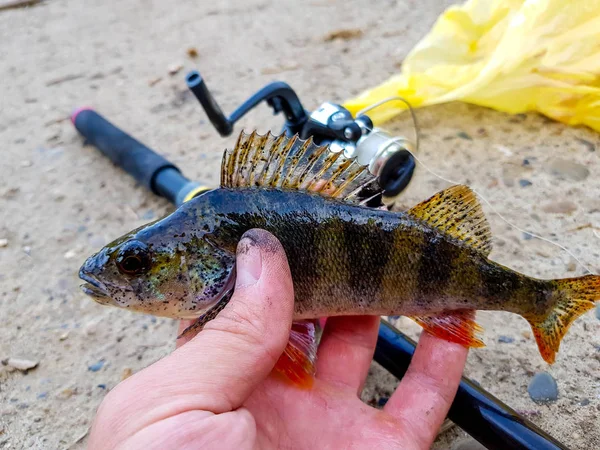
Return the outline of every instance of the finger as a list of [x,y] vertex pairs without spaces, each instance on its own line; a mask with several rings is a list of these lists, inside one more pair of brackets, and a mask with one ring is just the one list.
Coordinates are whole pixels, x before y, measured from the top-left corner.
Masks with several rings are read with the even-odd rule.
[[[291,276],[283,248],[274,236],[262,230],[252,230],[244,235],[238,246],[235,293],[229,303],[217,317],[206,324],[202,332],[168,356],[126,380],[112,391],[118,391],[120,387],[126,394],[122,407],[127,409],[128,417],[134,416],[135,411],[149,411],[162,417],[166,414],[172,415],[194,409],[201,409],[217,413],[228,411],[238,408],[260,382],[267,377],[287,344],[293,311],[293,290]],[[135,423],[154,421],[159,417],[151,417],[147,415],[138,419]],[[114,394],[113,403],[119,403],[118,395]]]
[[464,368],[468,352],[467,348],[455,343],[448,342],[423,332],[408,370],[398,387],[385,406],[386,411],[403,421],[406,429],[421,446],[420,448],[430,448],[447,413],[455,396]]
[[367,377],[376,344],[380,320],[378,316],[350,316],[348,317],[331,317],[327,321],[319,347],[317,361],[317,377],[330,382],[344,385],[353,389],[359,394],[362,390]]

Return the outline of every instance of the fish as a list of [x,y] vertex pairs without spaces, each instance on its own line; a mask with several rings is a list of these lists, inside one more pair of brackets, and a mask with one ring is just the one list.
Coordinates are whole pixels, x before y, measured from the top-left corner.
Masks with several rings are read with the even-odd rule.
[[349,315],[403,315],[411,318],[433,335],[471,348],[484,346],[479,336],[483,329],[475,322],[476,310],[506,311],[520,315],[530,323],[542,358],[553,364],[562,339],[573,321],[593,307],[600,296],[600,277],[595,275],[547,280],[530,277],[502,265],[489,258],[492,247],[492,232],[474,192],[466,185],[453,185],[406,211],[391,211],[381,203],[371,201],[384,193],[367,167],[326,146],[293,136],[241,132],[234,148],[223,152],[220,186],[194,197],[163,218],[129,232],[86,259],[79,272],[80,278],[86,282],[81,289],[100,303],[164,317],[196,320],[184,333],[198,332],[226,306],[234,292],[236,246],[245,232],[259,227],[277,236],[288,258],[294,289],[294,320],[287,348],[274,369],[299,386],[310,385],[315,373],[317,336],[315,318]]

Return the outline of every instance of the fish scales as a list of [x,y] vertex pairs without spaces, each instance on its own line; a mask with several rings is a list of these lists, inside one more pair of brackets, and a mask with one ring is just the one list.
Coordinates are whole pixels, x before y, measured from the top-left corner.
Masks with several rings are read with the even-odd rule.
[[550,289],[544,287],[545,282],[528,278],[490,261],[479,253],[406,214],[361,207],[334,201],[320,196],[273,189],[217,189],[181,207],[190,215],[211,223],[208,238],[233,252],[243,233],[251,228],[262,228],[274,234],[281,241],[289,261],[295,290],[297,319],[331,314],[350,315],[369,313],[415,315],[457,309],[499,309],[518,312],[522,310],[520,291],[526,296],[535,293],[543,294],[540,310],[546,309]]

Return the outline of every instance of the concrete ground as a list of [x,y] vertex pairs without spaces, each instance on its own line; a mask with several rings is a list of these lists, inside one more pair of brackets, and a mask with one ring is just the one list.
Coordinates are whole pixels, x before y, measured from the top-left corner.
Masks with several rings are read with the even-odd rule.
[[[380,1],[374,8],[361,1],[316,0],[308,2],[249,0],[168,2],[129,0],[119,2],[48,0],[34,7],[0,11],[0,141],[3,146],[0,172],[0,358],[26,358],[39,364],[25,373],[0,364],[0,448],[81,449],[95,410],[105,394],[125,376],[148,365],[174,349],[175,322],[99,306],[79,292],[77,271],[84,258],[114,238],[169,211],[170,206],[142,189],[93,149],[85,146],[67,118],[74,107],[87,104],[185,169],[188,177],[216,185],[222,148],[233,145],[236,136],[220,139],[185,86],[184,74],[198,67],[227,113],[268,81],[284,80],[294,87],[309,110],[326,100],[341,102],[397,72],[403,58],[451,1]],[[455,181],[468,183],[480,190],[501,214],[521,228],[543,235],[567,247],[592,269],[600,271],[599,242],[592,227],[600,225],[598,135],[587,129],[569,128],[533,114],[513,117],[474,106],[454,104],[418,110],[422,136],[421,159],[435,171]],[[564,340],[556,364],[549,367],[541,360],[525,319],[506,313],[480,314],[488,347],[471,352],[466,374],[573,449],[600,448],[600,322],[591,311],[575,323]],[[492,259],[537,277],[564,277],[583,273],[571,257],[554,247],[511,228],[486,207],[496,239]],[[532,376],[546,370],[558,381],[559,400],[544,406],[533,402],[526,391]],[[447,185],[421,168],[400,203],[407,208]],[[375,365],[363,398],[370,403],[384,402],[397,382]],[[237,129],[279,130],[282,121],[263,106],[244,119]],[[434,448],[462,447],[467,435],[454,426],[440,437]],[[397,133],[412,133],[407,119],[401,118],[388,125]],[[398,325],[414,337],[419,329],[407,319],[399,319]],[[352,30],[351,37],[330,40],[332,31]]]

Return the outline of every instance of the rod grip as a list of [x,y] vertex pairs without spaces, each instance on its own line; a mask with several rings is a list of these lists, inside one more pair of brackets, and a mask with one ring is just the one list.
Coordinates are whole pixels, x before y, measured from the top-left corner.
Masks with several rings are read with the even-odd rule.
[[105,156],[132,176],[142,185],[156,194],[161,195],[157,190],[154,182],[157,174],[164,169],[169,168],[179,172],[178,168],[167,160],[111,123],[92,109],[81,108],[72,113],[71,120],[75,127],[87,142],[99,149]]

